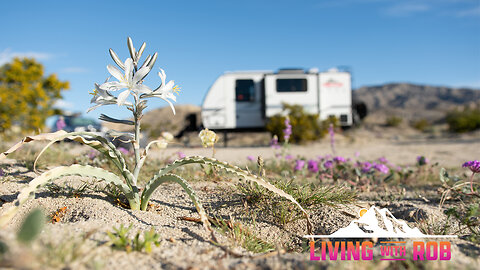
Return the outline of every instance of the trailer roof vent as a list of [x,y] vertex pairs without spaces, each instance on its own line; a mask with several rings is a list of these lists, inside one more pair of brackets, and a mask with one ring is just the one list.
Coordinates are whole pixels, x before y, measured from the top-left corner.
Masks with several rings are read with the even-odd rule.
[[283,68],[278,70],[277,74],[304,74],[305,72],[305,70],[300,68]]

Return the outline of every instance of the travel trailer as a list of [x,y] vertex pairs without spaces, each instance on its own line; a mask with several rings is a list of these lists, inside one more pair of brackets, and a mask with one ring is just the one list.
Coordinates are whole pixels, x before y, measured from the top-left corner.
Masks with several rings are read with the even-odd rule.
[[353,125],[351,77],[351,73],[334,69],[323,72],[313,69],[306,71],[302,69],[281,69],[277,72],[267,71],[245,71],[227,72],[218,77],[205,96],[202,106],[202,118],[203,126],[209,129],[220,130],[264,129],[268,118],[282,112],[282,103],[302,105],[307,112],[319,114],[321,121],[331,116],[336,116],[342,126],[347,127]]

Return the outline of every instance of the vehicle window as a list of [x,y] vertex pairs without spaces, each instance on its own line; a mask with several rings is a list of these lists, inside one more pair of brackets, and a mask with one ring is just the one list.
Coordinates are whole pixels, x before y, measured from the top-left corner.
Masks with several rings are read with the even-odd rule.
[[93,119],[83,118],[73,118],[71,124],[74,126],[83,126],[94,125],[96,124],[94,120]]
[[254,101],[255,97],[255,93],[254,82],[253,80],[236,80],[235,93],[237,103],[238,102],[250,102]]
[[305,79],[277,79],[276,82],[277,88],[277,92],[303,92],[307,91],[307,80]]

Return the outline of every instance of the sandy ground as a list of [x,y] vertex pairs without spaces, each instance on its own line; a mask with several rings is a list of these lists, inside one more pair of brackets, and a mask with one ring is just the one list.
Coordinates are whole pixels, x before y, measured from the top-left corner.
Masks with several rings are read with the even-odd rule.
[[[197,217],[193,204],[179,186],[171,184],[164,185],[155,192],[152,198],[153,208],[147,212],[129,210],[121,207],[102,193],[93,191],[75,197],[60,193],[53,194],[43,188],[35,198],[24,205],[8,226],[0,231],[0,236],[11,248],[11,256],[0,260],[0,267],[46,269],[44,268],[89,269],[99,268],[108,269],[281,269],[309,269],[326,268],[365,269],[380,268],[385,269],[410,267],[410,265],[393,262],[340,262],[336,261],[310,262],[308,253],[299,251],[308,243],[301,237],[306,233],[304,220],[300,220],[281,226],[272,222],[268,213],[257,213],[254,223],[250,213],[256,210],[254,206],[245,205],[243,198],[235,190],[236,179],[228,179],[223,182],[195,182],[191,185],[197,191],[209,214],[223,217],[227,219],[231,216],[249,226],[258,236],[275,244],[281,251],[293,245],[297,249],[287,253],[253,254],[233,245],[227,238],[217,233],[220,242],[243,256],[237,257],[208,242],[208,235],[200,224],[177,219],[182,216]],[[361,159],[374,159],[384,156],[394,163],[402,165],[415,163],[417,155],[424,155],[432,161],[446,167],[459,167],[465,160],[479,159],[480,139],[474,136],[452,139],[396,138],[395,134],[383,135],[371,140],[361,134],[357,137],[337,135],[335,147],[338,155],[353,158],[358,151]],[[357,217],[359,209],[373,205],[389,208],[397,218],[406,220],[412,225],[411,212],[422,210],[425,218],[433,218],[444,223],[446,216],[432,203],[427,203],[413,195],[408,195],[401,201],[379,201],[374,193],[371,200],[364,199],[355,204],[336,208],[320,206],[310,209],[315,234],[330,234],[347,225]],[[106,233],[119,224],[133,224],[133,231],[153,229],[161,235],[161,246],[154,248],[151,254],[135,252],[129,253],[113,250],[108,246]],[[65,207],[67,209],[60,222],[46,225],[41,237],[30,247],[21,246],[14,241],[15,232],[24,216],[34,207],[42,207],[47,215]],[[430,262],[425,267],[433,269],[478,269],[480,265],[480,247],[463,240],[453,240],[452,260],[447,262],[441,261]],[[17,176],[0,182],[0,214],[10,207],[18,192],[35,175],[14,160],[3,160],[7,173]],[[276,154],[270,147],[219,147],[216,151],[216,158],[238,164],[245,163],[248,155],[270,158]],[[317,143],[289,148],[290,154],[310,158],[331,153],[330,143],[326,140]],[[176,147],[170,147],[163,151],[154,151],[152,158],[174,156],[179,150],[187,155],[211,155],[211,149]],[[79,177],[71,177],[61,182],[76,186],[81,184]]]
[[[353,136],[336,135],[335,148],[336,154],[348,158],[354,158],[358,155],[358,159],[369,160],[374,160],[380,157],[385,157],[394,164],[401,165],[410,165],[415,163],[417,156],[423,155],[429,159],[433,163],[438,162],[440,166],[453,167],[461,166],[464,162],[469,160],[480,159],[480,134],[459,138],[427,138],[423,137],[415,138],[397,138],[393,136],[385,138],[385,136],[372,139],[367,139],[368,137],[362,134],[357,134]],[[238,163],[247,163],[247,156],[260,156],[265,159],[274,157],[276,153],[270,146],[246,147],[223,147],[221,141],[216,149],[215,157],[221,160]],[[325,138],[319,142],[312,143],[305,145],[293,145],[288,148],[288,153],[295,157],[297,156],[309,158],[315,158],[319,156],[332,155],[329,139]],[[162,151],[155,151],[154,156],[160,157],[175,156],[175,153],[179,151],[187,155],[195,155],[212,156],[212,150],[203,148],[199,146],[190,148],[180,147],[174,144]]]
[[[329,267],[335,269],[339,267],[350,269],[370,269],[374,266],[365,262],[346,262],[332,261],[314,262],[309,260],[309,254],[300,252],[298,248],[306,245],[307,240],[301,237],[306,233],[305,222],[301,220],[280,226],[272,222],[268,213],[259,213],[253,223],[249,213],[255,208],[245,206],[240,196],[230,192],[235,182],[226,182],[222,184],[210,182],[198,182],[192,184],[211,215],[220,216],[227,219],[233,217],[252,229],[262,238],[284,249],[289,245],[297,246],[297,250],[285,253],[253,254],[233,245],[226,237],[216,233],[220,242],[242,256],[234,256],[208,242],[208,235],[200,224],[179,220],[179,216],[197,217],[195,209],[184,192],[177,185],[166,185],[154,193],[152,202],[155,207],[146,212],[129,210],[121,207],[102,194],[94,192],[75,197],[58,194],[54,196],[48,191],[39,192],[34,200],[28,201],[7,227],[0,232],[0,237],[9,244],[14,255],[3,260],[0,265],[6,267],[43,269],[48,268],[93,269],[98,267],[102,269],[237,269],[310,269]],[[310,210],[315,234],[330,234],[347,225],[354,219],[360,209],[375,204],[379,207],[388,207],[396,217],[411,220],[411,212],[420,211],[428,218],[440,216],[445,218],[435,207],[418,201],[408,200],[404,202],[384,202],[362,201],[339,208],[319,207]],[[112,231],[112,226],[133,224],[133,231],[155,229],[161,236],[161,244],[150,254],[135,252],[130,253],[112,250],[108,245],[106,231]],[[39,239],[30,247],[16,244],[13,236],[24,216],[35,207],[42,207],[46,213],[53,213],[64,207],[68,207],[60,222],[46,225]],[[437,261],[428,263],[426,267],[440,269],[476,269],[480,264],[480,247],[463,240],[452,240],[452,260],[447,262]],[[26,183],[10,181],[2,184],[0,191],[0,198],[5,202],[0,209],[0,214],[10,206],[16,192],[10,191],[20,189]],[[374,268],[387,269],[399,264],[377,261]],[[71,177],[66,180],[72,186],[79,185],[79,178]]]

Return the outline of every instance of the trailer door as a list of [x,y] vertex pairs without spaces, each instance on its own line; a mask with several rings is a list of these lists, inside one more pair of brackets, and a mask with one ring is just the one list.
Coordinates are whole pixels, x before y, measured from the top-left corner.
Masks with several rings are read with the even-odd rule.
[[262,111],[263,95],[262,76],[252,76],[250,77],[237,77],[234,82],[235,88],[235,101],[236,123],[236,128],[255,128],[264,127],[264,119]]
[[313,113],[318,113],[318,87],[317,83],[318,79],[316,74],[270,74],[265,77],[266,109],[266,116],[271,117],[282,112],[282,104],[285,103],[292,105],[300,105],[304,108],[306,112]]
[[336,116],[342,126],[348,126],[352,125],[352,102],[351,79],[350,73],[346,72],[340,72],[333,70],[334,71],[323,72],[319,74],[320,96],[319,95],[320,109],[320,119],[326,119],[330,116]]

